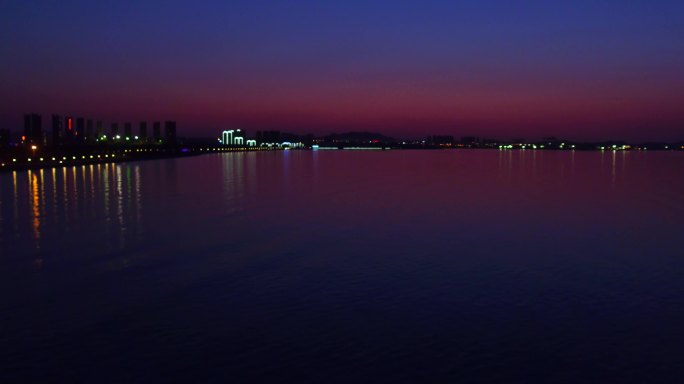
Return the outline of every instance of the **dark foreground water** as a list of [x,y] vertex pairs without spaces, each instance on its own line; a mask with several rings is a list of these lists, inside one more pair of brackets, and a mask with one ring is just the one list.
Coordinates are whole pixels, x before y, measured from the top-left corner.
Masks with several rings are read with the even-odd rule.
[[474,151],[364,151],[233,153],[181,159],[63,168],[0,174],[0,382],[289,382],[581,382],[682,382],[684,372],[684,153],[619,153]]

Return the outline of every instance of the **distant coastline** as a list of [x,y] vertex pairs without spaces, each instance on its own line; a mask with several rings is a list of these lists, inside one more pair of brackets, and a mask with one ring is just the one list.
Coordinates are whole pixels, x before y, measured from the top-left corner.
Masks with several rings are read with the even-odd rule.
[[71,165],[79,165],[191,156],[219,152],[285,150],[393,150],[401,149],[446,150],[484,149],[507,150],[646,151],[684,151],[684,141],[667,143],[659,142],[630,143],[623,141],[582,142],[553,137],[547,137],[540,140],[527,140],[523,139],[503,140],[471,136],[431,135],[415,140],[397,139],[374,132],[350,132],[320,136],[310,134],[302,135],[272,130],[253,132],[252,136],[242,129],[234,129],[217,132],[216,138],[182,138],[177,136],[175,121],[167,121],[110,123],[108,131],[103,121],[69,116],[51,115],[50,130],[44,129],[42,116],[34,113],[24,115],[24,129],[22,133],[13,133],[5,129],[0,130],[0,171],[29,169]]

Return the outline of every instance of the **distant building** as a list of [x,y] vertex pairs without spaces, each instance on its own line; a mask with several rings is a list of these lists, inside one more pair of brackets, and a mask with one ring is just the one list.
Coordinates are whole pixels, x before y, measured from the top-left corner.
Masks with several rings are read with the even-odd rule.
[[24,138],[25,143],[30,144],[43,144],[42,120],[40,115],[35,113],[31,114],[24,114]]
[[10,131],[6,129],[0,129],[0,148],[8,148],[10,145]]
[[440,146],[450,146],[454,144],[454,137],[452,136],[444,135],[442,136],[436,135],[432,136],[427,137],[427,144],[431,145]]
[[246,135],[244,130],[238,129],[233,130],[222,131],[221,144],[234,146],[239,145],[246,145]]
[[166,144],[176,144],[177,139],[176,132],[176,122],[174,121],[166,121],[164,125],[164,129],[165,135],[164,139]]
[[102,121],[98,120],[95,124],[95,135],[97,139],[99,139],[103,138],[104,134],[104,126]]
[[95,142],[96,138],[92,119],[87,119],[86,122],[86,126],[85,141],[89,143],[91,143]]
[[256,131],[256,140],[259,145],[264,144],[275,144],[281,142],[281,135],[280,131]]
[[112,139],[116,139],[117,136],[119,136],[119,128],[118,123],[112,123],[111,126],[110,130],[110,134],[112,137]]
[[130,122],[126,122],[125,124],[124,122],[124,136],[125,140],[130,140],[132,137],[132,125]]
[[245,131],[240,129],[236,129],[235,132],[233,139],[233,145],[244,145],[245,143]]
[[155,143],[160,143],[162,139],[161,132],[161,123],[157,121],[153,123],[153,139]]
[[75,125],[74,118],[70,116],[66,116],[64,122],[64,127],[62,140],[62,144],[69,144],[73,143],[75,135]]
[[63,144],[64,132],[64,121],[60,115],[56,115],[52,114],[52,145],[56,146],[60,146]]
[[478,137],[462,137],[461,139],[461,143],[463,146],[470,147],[478,147],[480,144],[480,138]]
[[85,122],[84,118],[80,117],[79,116],[76,120],[76,135],[78,140],[77,141],[79,142],[83,142],[85,138]]
[[140,141],[145,142],[146,142],[148,137],[147,126],[147,122],[140,122],[139,127],[139,137]]

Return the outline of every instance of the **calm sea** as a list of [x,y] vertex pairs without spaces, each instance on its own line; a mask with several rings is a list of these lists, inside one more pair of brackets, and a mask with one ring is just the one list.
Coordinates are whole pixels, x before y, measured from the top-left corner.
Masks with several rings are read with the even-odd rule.
[[184,382],[538,382],[571,383],[681,382],[684,377],[684,153],[666,152],[416,151],[297,151],[217,154],[189,158],[0,173],[0,383],[39,382],[91,383]]

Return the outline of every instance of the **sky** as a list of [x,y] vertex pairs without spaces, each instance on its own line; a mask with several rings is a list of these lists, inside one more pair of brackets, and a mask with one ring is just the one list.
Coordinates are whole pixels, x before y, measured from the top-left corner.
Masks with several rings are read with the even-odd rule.
[[0,128],[21,129],[23,113],[42,113],[45,126],[51,113],[86,117],[107,122],[177,120],[180,136],[217,136],[222,129],[241,128],[250,133],[261,129],[320,134],[351,131],[374,131],[396,137],[413,138],[436,134],[529,139],[553,136],[581,140],[617,139],[638,140],[684,140],[684,1],[598,0],[517,1],[503,0],[452,1],[308,1],[212,0],[198,1],[92,1],[6,0],[0,2]]

